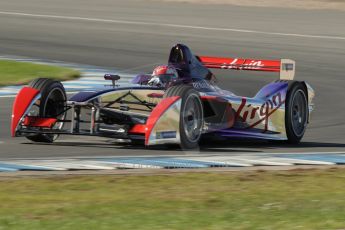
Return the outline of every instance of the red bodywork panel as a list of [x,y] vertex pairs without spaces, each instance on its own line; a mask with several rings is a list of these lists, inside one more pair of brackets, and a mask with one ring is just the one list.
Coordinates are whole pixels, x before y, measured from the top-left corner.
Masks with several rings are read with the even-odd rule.
[[57,121],[57,119],[55,118],[43,118],[30,116],[26,116],[24,120],[23,125],[31,127],[37,127],[48,128],[52,128],[53,126]]
[[149,98],[163,98],[163,94],[161,93],[151,93],[147,95]]
[[13,138],[15,135],[16,129],[20,120],[31,103],[32,101],[40,92],[39,90],[29,87],[23,87],[19,92],[16,97],[13,106],[12,114],[11,129],[11,134]]
[[129,131],[128,129],[128,133],[133,134],[145,134],[147,130],[147,126],[144,124],[138,124],[134,125]]
[[177,96],[172,96],[174,97],[170,97],[162,99],[160,103],[154,108],[149,117],[146,123],[146,126],[147,130],[145,133],[145,145],[148,145],[149,138],[153,128],[154,128],[154,126],[163,113],[181,97]]
[[204,66],[208,68],[232,69],[241,70],[263,71],[274,72],[280,72],[281,61],[279,60],[262,60],[248,59],[232,58],[214,57],[204,56],[200,56],[198,57]]

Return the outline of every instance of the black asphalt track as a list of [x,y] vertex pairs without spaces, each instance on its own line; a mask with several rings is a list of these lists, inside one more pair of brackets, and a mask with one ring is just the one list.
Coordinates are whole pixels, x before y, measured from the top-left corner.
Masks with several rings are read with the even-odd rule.
[[[344,26],[345,14],[339,11],[305,10],[274,8],[237,7],[226,5],[200,5],[181,3],[162,3],[154,1],[66,0],[49,1],[43,0],[13,0],[0,2],[0,55],[16,55],[115,68],[124,72],[149,71],[158,63],[165,63],[171,46],[180,42],[189,45],[196,54],[271,59],[288,58],[296,60],[297,64],[296,80],[305,80],[312,85],[316,92],[316,105],[312,121],[301,144],[297,146],[291,146],[261,142],[228,142],[223,144],[217,143],[201,145],[200,154],[233,154],[244,153],[262,154],[266,152],[332,152],[345,150],[345,31]],[[105,139],[65,137],[53,145],[32,144],[23,138],[14,139],[10,138],[9,131],[12,98],[0,98],[0,158],[13,157],[49,157],[115,155],[185,154],[176,149],[147,149],[117,144]],[[216,71],[220,85],[224,88],[232,90],[236,93],[251,96],[266,83],[275,79],[275,75],[249,72]]]

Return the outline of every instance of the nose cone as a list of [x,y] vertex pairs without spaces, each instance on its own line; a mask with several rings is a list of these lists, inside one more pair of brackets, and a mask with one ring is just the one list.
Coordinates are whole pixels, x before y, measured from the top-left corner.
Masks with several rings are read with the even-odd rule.
[[40,91],[30,87],[23,87],[19,92],[16,97],[13,104],[12,116],[11,125],[11,137],[15,137],[18,124],[26,111],[32,102],[35,98],[40,92]]

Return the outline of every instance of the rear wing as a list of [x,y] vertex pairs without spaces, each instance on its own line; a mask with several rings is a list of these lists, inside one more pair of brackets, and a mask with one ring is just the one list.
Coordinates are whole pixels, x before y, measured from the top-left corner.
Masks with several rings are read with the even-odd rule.
[[218,57],[200,56],[196,56],[204,66],[208,68],[228,69],[243,70],[260,71],[275,72],[279,72],[281,80],[293,80],[295,73],[295,61],[289,59],[273,60],[257,60],[251,59],[229,58]]

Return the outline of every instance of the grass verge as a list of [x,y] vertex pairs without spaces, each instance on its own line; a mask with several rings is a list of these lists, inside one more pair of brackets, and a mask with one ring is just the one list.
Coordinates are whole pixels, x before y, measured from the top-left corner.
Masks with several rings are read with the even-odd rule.
[[143,175],[126,175],[60,176],[45,178],[9,178],[0,180],[0,229],[46,229],[153,229],[314,229],[345,229],[345,169],[334,168],[325,170],[311,170],[244,172],[209,173],[189,173],[147,176]]
[[57,66],[42,64],[38,64],[27,62],[19,62],[7,60],[0,60],[0,86],[11,85],[25,84],[38,77],[45,77],[54,79],[59,80],[67,80],[76,78],[80,77],[80,73],[78,71],[68,68]]

